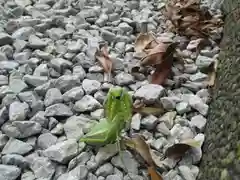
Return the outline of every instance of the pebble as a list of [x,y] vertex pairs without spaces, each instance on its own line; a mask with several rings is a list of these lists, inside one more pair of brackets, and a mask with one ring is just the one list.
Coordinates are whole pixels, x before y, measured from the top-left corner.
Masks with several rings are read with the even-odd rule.
[[150,84],[146,84],[148,85],[145,85],[140,88],[134,93],[134,97],[137,98],[142,99],[148,103],[153,103],[160,100],[158,99],[163,95],[165,90],[164,89],[161,85]]
[[20,176],[21,172],[20,168],[15,167],[17,166],[8,165],[0,164],[0,179],[9,180],[15,180]]
[[85,95],[82,99],[76,102],[73,108],[74,108],[75,111],[80,112],[93,111],[97,109],[100,109],[102,106],[96,99],[89,95]]
[[24,155],[31,151],[33,148],[32,146],[27,143],[24,142],[13,138],[10,138],[6,145],[4,147],[2,151],[2,153],[3,155],[8,154],[15,154]]
[[60,142],[56,144],[51,146],[43,151],[44,156],[45,156],[54,161],[64,164],[68,163],[70,160],[78,154],[78,144],[73,140],[69,140],[61,142]]
[[197,115],[193,117],[192,116],[190,123],[193,127],[196,127],[201,133],[203,131],[207,122],[207,119],[205,118],[201,115]]

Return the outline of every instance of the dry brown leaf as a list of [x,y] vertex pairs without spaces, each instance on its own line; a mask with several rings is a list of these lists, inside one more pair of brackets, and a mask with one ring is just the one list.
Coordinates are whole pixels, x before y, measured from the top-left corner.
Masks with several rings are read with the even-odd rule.
[[207,86],[212,87],[214,86],[216,77],[217,68],[218,64],[218,60],[214,60],[216,61],[212,64],[211,70],[208,74],[208,77]]
[[135,43],[134,48],[135,46],[135,52],[142,52],[154,39],[153,35],[150,33],[140,33],[137,37]]
[[165,151],[165,156],[169,158],[178,159],[182,157],[185,153],[193,147],[195,147],[200,146],[200,142],[197,141],[193,139],[190,139],[183,141],[180,143],[175,144],[167,148],[166,153]]
[[144,66],[152,65],[161,64],[163,59],[162,59],[164,54],[166,51],[169,45],[170,44],[165,44],[161,42],[158,42],[160,43],[148,52],[147,56],[145,56],[145,57],[141,59],[141,65]]
[[124,141],[126,146],[127,146],[133,149],[138,153],[141,155],[141,156],[145,161],[148,165],[148,166],[152,166],[155,167],[155,164],[150,153],[150,149],[149,147],[141,136],[137,134],[134,134],[132,138],[130,139],[125,139]]
[[162,176],[156,171],[155,167],[148,167],[148,173],[151,178],[151,180],[163,180]]
[[181,35],[203,37],[207,37],[211,35],[211,32],[222,26],[223,21],[221,20],[219,16],[218,18],[212,16],[209,12],[204,10],[200,8],[200,0],[172,0],[168,2],[168,3],[165,7],[165,12],[163,12],[167,19],[171,21],[172,25],[169,22],[167,26],[171,31],[179,33]]
[[133,108],[133,111],[139,113],[146,115],[151,115],[149,114],[155,115],[159,115],[164,113],[165,111],[163,108],[159,107],[142,107],[140,108]]
[[102,47],[101,50],[99,50],[97,51],[95,57],[96,55],[96,58],[100,63],[104,70],[105,74],[104,73],[104,78],[106,81],[110,81],[111,77],[111,73],[113,64],[112,60],[109,56],[106,44],[105,46]]

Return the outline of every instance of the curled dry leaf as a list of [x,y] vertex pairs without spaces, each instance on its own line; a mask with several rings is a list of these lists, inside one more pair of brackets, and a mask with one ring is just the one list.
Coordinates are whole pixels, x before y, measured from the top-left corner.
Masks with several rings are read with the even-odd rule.
[[151,115],[149,114],[156,115],[160,115],[164,113],[165,112],[164,108],[160,106],[156,107],[152,106],[154,107],[146,107],[146,105],[141,101],[136,100],[133,105],[133,112],[138,113],[145,115]]
[[151,178],[151,180],[162,180],[162,178],[160,174],[156,171],[156,165],[152,157],[150,148],[149,148],[148,144],[144,141],[143,137],[142,137],[138,134],[134,134],[132,138],[130,139],[126,139],[125,137],[124,141],[125,145],[136,151],[140,156],[144,159],[148,166],[148,172]]
[[223,22],[222,19],[213,17],[210,13],[202,8],[200,8],[200,0],[171,0],[166,4],[164,14],[171,23],[168,22],[167,25],[168,29],[183,35],[190,36],[206,37],[210,36],[212,32],[222,26]]
[[149,175],[151,178],[151,180],[163,180],[162,176],[158,173],[154,167],[148,167],[148,171]]
[[153,41],[154,41],[155,38],[153,37],[152,33],[140,33],[137,37],[135,43],[134,48],[135,46],[135,52],[139,53],[140,52],[144,51],[145,47],[146,49],[148,45]]
[[218,64],[218,60],[214,60],[216,61],[211,65],[210,70],[210,72],[208,74],[207,86],[212,87],[214,86],[216,77],[217,68]]
[[167,148],[166,153],[165,151],[165,156],[169,158],[178,159],[182,157],[185,153],[193,147],[198,147],[200,146],[200,142],[193,139],[189,139],[184,141],[183,141],[179,143],[173,145]]
[[105,73],[104,76],[106,80],[106,81],[110,81],[111,77],[111,73],[113,64],[112,60],[109,55],[108,52],[106,44],[105,46],[104,46],[99,50],[97,51],[95,55],[97,60],[98,60],[103,68]]

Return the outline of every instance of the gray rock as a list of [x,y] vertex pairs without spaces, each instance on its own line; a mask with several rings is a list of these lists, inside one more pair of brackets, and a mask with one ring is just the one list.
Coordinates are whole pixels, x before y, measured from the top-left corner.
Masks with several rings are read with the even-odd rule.
[[122,180],[122,178],[118,175],[110,175],[106,177],[106,180]]
[[5,146],[2,151],[2,153],[3,155],[8,154],[15,154],[24,155],[29,152],[33,149],[32,146],[27,143],[24,142],[13,138],[10,138],[10,139]]
[[195,62],[198,67],[198,68],[202,69],[203,68],[207,68],[215,61],[213,60],[215,59],[211,58],[205,56],[199,55],[198,56],[196,60],[196,62]]
[[82,86],[84,90],[86,93],[87,94],[92,94],[96,92],[100,89],[101,83],[95,80],[84,79],[82,83]]
[[88,176],[87,180],[98,180],[97,176],[93,175],[95,174],[89,173]]
[[179,166],[178,168],[181,175],[185,180],[195,180],[195,178],[192,173],[189,167],[187,166],[181,165],[183,166]]
[[23,79],[26,83],[34,87],[36,87],[42,85],[48,81],[48,77],[46,76],[36,76],[27,74],[27,75],[24,76]]
[[32,136],[38,134],[42,131],[42,128],[40,124],[36,122],[32,121],[14,121],[12,124],[12,126],[16,128],[20,133],[19,138],[24,138]]
[[31,91],[24,91],[26,92],[22,92],[18,94],[19,99],[24,102],[25,102],[29,105],[31,109],[31,113],[28,114],[29,117],[33,116],[36,112],[41,111],[43,110],[43,106],[44,106],[42,101],[40,97],[35,93],[37,92]]
[[206,80],[208,77],[209,76],[205,74],[200,72],[197,72],[197,73],[190,76],[189,79],[194,82],[200,82]]
[[85,180],[88,174],[88,170],[86,166],[84,165],[78,165],[78,166],[69,172],[61,175],[57,180],[64,180],[68,179],[71,180],[69,179],[74,180]]
[[0,61],[0,69],[7,70],[12,70],[16,69],[19,65],[19,63],[14,61]]
[[168,129],[171,129],[173,127],[175,116],[176,118],[177,112],[175,111],[171,111],[166,113],[161,117],[159,119],[160,122],[164,122]]
[[8,77],[3,75],[0,75],[0,86],[4,85],[8,85]]
[[76,53],[80,53],[78,52],[82,51],[83,48],[87,46],[86,45],[83,40],[79,39],[75,42],[72,42],[68,44],[68,52]]
[[22,40],[28,40],[30,35],[35,33],[35,30],[31,27],[22,27],[18,29],[12,34],[12,38]]
[[36,76],[48,76],[48,65],[46,64],[41,64],[35,68],[33,75]]
[[4,165],[0,164],[0,179],[5,180],[15,180],[20,176],[21,172],[21,170],[15,166],[9,165]]
[[[58,123],[51,131],[51,132],[53,135],[57,135],[58,136],[63,135],[64,131],[63,124],[62,123]],[[65,141],[66,139],[65,135],[64,137],[63,137]]]
[[50,30],[46,30],[48,31],[46,32],[51,39],[54,40],[59,40],[64,38],[67,37],[68,33],[68,31],[67,33],[64,29],[60,28],[51,28]]
[[13,43],[13,39],[12,38],[9,34],[2,32],[0,34],[0,46],[7,45],[8,44],[12,44]]
[[164,109],[171,110],[175,109],[176,105],[176,103],[180,102],[181,100],[181,99],[175,96],[172,96],[168,97],[163,97],[160,99],[162,104],[164,108]]
[[45,117],[45,112],[44,111],[40,111],[38,112],[29,120],[32,121],[39,123],[43,128],[47,128],[49,121],[50,120]]
[[74,168],[78,165],[85,165],[86,162],[90,160],[92,154],[88,152],[83,152],[77,156],[70,161],[68,165],[68,171],[72,170]]
[[21,180],[35,180],[35,177],[33,172],[31,171],[25,171],[27,172],[23,172],[21,176]]
[[44,157],[33,157],[35,158],[31,161],[30,168],[34,173],[35,177],[38,178],[43,178],[45,180],[51,180],[55,172],[55,166],[48,158]]
[[197,134],[194,138],[194,140],[198,141],[200,143],[199,146],[200,147],[195,147],[191,149],[191,155],[193,162],[193,164],[198,164],[200,161],[202,157],[202,146],[205,139],[205,135],[200,133],[201,134]]
[[57,143],[57,140],[58,138],[50,133],[46,133],[42,134],[38,137],[37,142],[37,146],[42,149],[43,149],[43,150],[48,148],[53,145]]
[[66,135],[68,139],[75,139],[77,140],[83,136],[85,131],[91,127],[92,125],[95,121],[94,121],[90,119],[80,115],[81,116],[73,116],[67,119],[65,124],[64,125],[64,130]]
[[121,159],[119,155],[112,158],[111,163],[115,166],[119,168],[124,169],[125,172],[129,173],[138,174],[138,169],[139,165],[137,161],[134,158],[132,154],[128,151],[124,151],[121,153],[122,159]]
[[73,108],[74,108],[75,111],[79,112],[94,111],[94,110],[102,108],[102,105],[95,99],[93,97],[89,95],[85,95],[82,99],[76,102]]
[[2,163],[6,165],[13,165],[18,167],[22,169],[24,169],[28,167],[29,165],[27,160],[23,156],[16,154],[8,154],[3,156],[2,157]]
[[28,0],[22,0],[24,1],[20,0],[15,0],[15,3],[22,8],[23,8],[32,4],[32,1]]
[[140,88],[134,93],[134,97],[137,98],[142,99],[148,103],[153,103],[159,101],[159,99],[164,93],[164,88],[160,85],[152,84],[148,84],[146,85],[145,85]]
[[196,110],[204,116],[206,116],[208,113],[209,106],[202,101],[201,98],[195,95],[192,95],[190,99],[189,100],[189,104],[192,108]]
[[116,35],[113,33],[107,30],[101,30],[101,35],[103,39],[111,43],[112,42],[114,42],[116,38]]
[[200,90],[195,94],[200,97],[205,104],[206,102],[206,104],[210,102],[211,99],[208,89],[202,89]]
[[200,130],[201,133],[204,129],[206,125],[207,119],[205,118],[201,115],[196,115],[197,116],[193,116],[191,119],[190,124],[194,127],[195,127],[199,130]]
[[168,141],[163,137],[159,138],[153,141],[151,145],[157,150],[160,151],[166,144],[167,146]]
[[0,150],[2,150],[7,143],[9,139],[9,137],[8,136],[4,134],[0,134]]
[[56,87],[55,86],[54,83],[55,85],[55,80],[49,80],[49,81],[41,85],[36,87],[34,90],[36,93],[42,96],[45,96],[45,92],[46,93],[48,89]]
[[84,92],[82,88],[83,87],[77,87],[73,88],[63,94],[63,96],[62,96],[64,101],[67,102],[72,101],[74,102],[79,100],[82,99],[83,95],[84,97]]
[[118,27],[119,28],[125,33],[129,34],[132,33],[133,29],[133,28],[126,23],[124,22],[123,22],[119,24]]
[[21,103],[17,101],[16,101],[12,103],[9,108],[9,120],[12,121],[21,121],[25,120],[26,117],[29,110],[29,108],[28,104],[24,103],[26,102],[22,103]]
[[41,49],[47,46],[47,42],[46,42],[42,40],[38,37],[36,35],[32,35],[32,33],[29,37],[28,42],[28,46],[32,48],[33,49]]
[[156,117],[152,115],[149,115],[145,117],[141,120],[141,124],[148,130],[153,130],[156,126],[156,125],[158,122],[158,118],[156,118]]
[[0,126],[3,124],[5,124],[3,123],[7,121],[9,116],[8,111],[9,110],[5,107],[3,107],[2,109],[1,107],[0,114]]
[[14,48],[15,46],[16,52],[20,52],[27,46],[27,42],[24,40],[16,39],[13,44]]
[[95,58],[94,60],[89,58],[89,57],[85,55],[86,54],[82,52],[78,54],[73,60],[74,62],[78,62],[76,63],[82,66],[82,67],[87,69],[94,65]]
[[50,61],[50,64],[57,72],[61,73],[64,69],[70,68],[72,66],[72,62],[69,61],[62,58],[55,58]]
[[6,55],[4,54],[6,53],[0,52],[0,61],[8,61],[8,59]]
[[104,109],[98,109],[90,113],[91,117],[93,117],[95,119],[99,120],[103,118],[104,118]]
[[44,149],[43,155],[54,161],[56,161],[60,163],[65,164],[67,163],[74,157],[78,154],[78,145],[75,140],[69,140],[61,142],[60,142],[56,144],[51,146],[45,150]]
[[[144,180],[144,178],[142,176],[130,173],[131,174],[125,175],[123,180],[128,180],[135,179],[140,180]],[[130,177],[129,178],[129,176],[130,176]]]
[[[10,105],[11,104],[16,101],[19,101],[18,96],[17,98],[16,94],[6,94],[6,95],[2,100],[2,106],[4,106],[9,107]],[[3,116],[2,112],[3,114],[2,109],[0,114],[1,118],[3,117],[2,114]],[[1,121],[0,119],[0,123],[1,125]],[[7,116],[8,118],[8,115]]]
[[107,177],[107,176],[112,174],[114,169],[112,165],[109,163],[107,163],[102,165],[96,170],[95,174],[98,176],[100,176]]
[[185,102],[181,102],[176,105],[176,109],[178,113],[179,115],[180,113],[180,115],[191,111],[191,107],[190,107],[189,103]]
[[52,88],[48,90],[45,95],[44,104],[46,107],[50,106],[54,104],[60,103],[64,100],[63,99],[62,95],[59,89],[55,88]]
[[58,103],[59,104],[50,105],[52,106],[47,107],[45,111],[45,115],[46,117],[57,116],[64,116],[68,117],[73,115],[73,113],[69,107],[67,105]]
[[79,66],[74,66],[73,69],[73,75],[78,76],[80,80],[82,80],[86,77],[86,73],[82,66],[77,65]]
[[158,132],[159,132],[166,136],[170,135],[170,131],[169,130],[164,122],[160,122],[157,126],[156,128]]
[[113,157],[114,156],[118,153],[118,149],[116,144],[109,144],[105,146],[100,148],[96,156],[95,155],[95,160],[97,164],[101,164],[106,161]]
[[184,64],[184,72],[189,74],[193,74],[197,72],[198,67],[194,64]]
[[19,93],[27,89],[28,87],[26,83],[20,79],[13,79],[11,80],[10,81],[9,86],[12,91],[17,94],[18,93]]
[[56,168],[55,173],[53,179],[53,180],[57,180],[61,175],[67,172],[67,167],[63,165],[58,165]]
[[115,76],[116,82],[116,84],[121,86],[126,85],[133,84],[134,82],[134,77],[130,74],[122,72],[120,73]]
[[72,75],[64,75],[60,77],[56,80],[55,85],[55,87],[59,89],[60,91],[64,93],[65,92],[79,85],[80,85],[80,78],[79,80],[78,76]]

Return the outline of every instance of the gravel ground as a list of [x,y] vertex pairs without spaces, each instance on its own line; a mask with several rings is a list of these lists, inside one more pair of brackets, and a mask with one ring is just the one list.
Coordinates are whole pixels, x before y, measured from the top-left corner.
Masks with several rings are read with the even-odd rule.
[[[159,9],[164,5],[165,1],[130,1],[90,0],[70,1],[40,0],[36,1],[26,0],[10,0],[1,3],[1,8],[0,45],[0,96],[1,100],[0,119],[0,147],[1,153],[0,180],[36,180],[128,180],[130,175],[134,180],[142,180],[147,179],[147,172],[129,151],[123,151],[123,159],[128,168],[124,168],[117,152],[116,146],[110,144],[95,150],[85,144],[77,142],[92,124],[103,117],[103,102],[110,87],[117,85],[126,87],[135,99],[143,99],[147,101],[160,102],[167,112],[161,116],[134,114],[131,126],[134,132],[139,132],[147,139],[150,146],[157,152],[161,153],[172,144],[190,138],[204,142],[205,137],[204,130],[207,120],[209,104],[211,98],[204,82],[208,76],[199,70],[218,58],[219,48],[216,42],[203,48],[197,58],[195,50],[194,41],[165,31],[165,23],[164,18]],[[185,44],[182,50],[186,55],[187,63],[184,72],[180,71],[179,66],[173,65],[173,79],[169,79],[163,86],[150,84],[143,74],[131,74],[125,70],[125,65],[129,63],[129,59],[137,59],[133,44],[144,23],[147,23],[147,31],[153,31],[161,38],[168,41],[179,41]],[[167,158],[162,161],[166,170],[162,173],[164,180],[195,180],[199,173],[198,164],[202,156],[201,147],[196,147],[184,156],[180,162]],[[95,59],[95,53],[100,44],[105,42],[109,43],[110,55],[114,62],[113,82],[105,82],[103,69]]]

